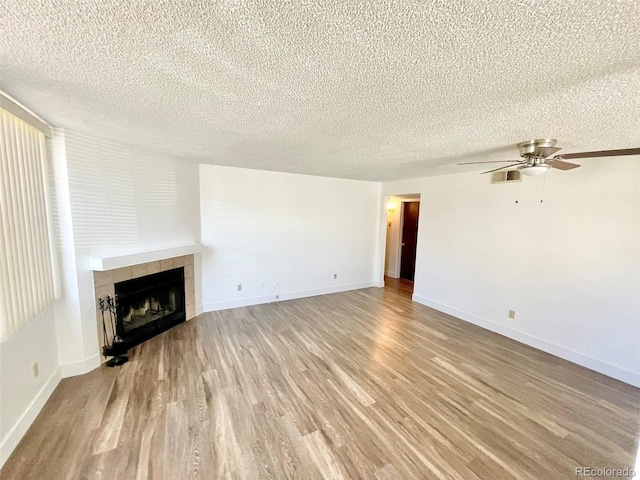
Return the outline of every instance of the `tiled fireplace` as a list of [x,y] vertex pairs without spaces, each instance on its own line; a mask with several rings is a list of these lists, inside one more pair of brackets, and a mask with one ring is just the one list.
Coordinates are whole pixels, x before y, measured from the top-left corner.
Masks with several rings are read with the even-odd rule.
[[[195,316],[194,255],[191,254],[102,271],[93,271],[100,352],[103,350],[105,334],[103,324],[103,312],[98,308],[101,299],[116,298],[118,305],[116,310],[120,320],[116,321],[118,333],[133,334],[128,340],[137,343],[155,334],[154,328],[147,325],[155,321],[162,322],[160,312],[166,313],[160,331],[165,329],[184,319],[189,320]],[[109,312],[104,312],[107,339],[112,339],[114,335],[112,323],[109,317]],[[184,298],[182,295],[181,282],[184,282]],[[167,293],[161,293],[164,286]],[[107,360],[103,356],[103,362]],[[119,301],[116,292],[120,297]]]

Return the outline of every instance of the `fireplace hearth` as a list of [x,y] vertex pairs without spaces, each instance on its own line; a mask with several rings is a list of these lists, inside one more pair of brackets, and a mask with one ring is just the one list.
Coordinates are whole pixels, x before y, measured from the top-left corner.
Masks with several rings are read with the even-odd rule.
[[114,285],[115,290],[116,322],[115,334],[118,341],[114,342],[109,346],[105,346],[104,353],[108,356],[114,356],[121,355],[134,346],[186,320],[185,303],[185,282],[184,267],[181,267],[119,282]]

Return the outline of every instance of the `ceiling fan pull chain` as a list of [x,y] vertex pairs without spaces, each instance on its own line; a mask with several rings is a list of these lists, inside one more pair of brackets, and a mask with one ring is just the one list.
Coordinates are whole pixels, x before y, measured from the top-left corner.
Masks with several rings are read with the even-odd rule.
[[518,204],[519,202],[519,195],[521,182],[517,182],[517,190],[515,203]]
[[545,173],[543,180],[541,195],[540,203],[543,203],[543,199],[544,195],[546,180],[547,176]]

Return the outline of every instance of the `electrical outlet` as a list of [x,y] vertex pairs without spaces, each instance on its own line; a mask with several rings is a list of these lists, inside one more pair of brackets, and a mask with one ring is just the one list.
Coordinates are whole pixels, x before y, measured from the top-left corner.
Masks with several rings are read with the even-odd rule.
[[276,295],[275,298],[277,300],[279,300],[280,296],[278,295]]
[[237,287],[237,291],[242,291],[242,284],[238,284]]
[[509,310],[508,317],[511,319],[515,319],[515,314],[516,314],[515,310]]
[[334,274],[334,279],[337,279],[337,273]]
[[39,367],[38,362],[37,362],[33,364],[33,373],[34,377],[37,377],[39,374]]
[[263,288],[264,288],[265,284],[264,282],[261,282],[260,287]]

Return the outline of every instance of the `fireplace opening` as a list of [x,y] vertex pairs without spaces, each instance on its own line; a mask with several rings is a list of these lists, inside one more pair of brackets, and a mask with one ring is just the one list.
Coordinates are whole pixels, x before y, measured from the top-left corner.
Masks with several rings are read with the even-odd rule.
[[123,353],[130,348],[186,320],[185,307],[185,294],[184,267],[175,269],[121,282],[115,284],[116,316],[116,333],[123,341],[114,344],[108,355]]

